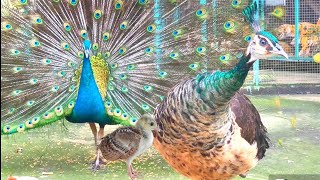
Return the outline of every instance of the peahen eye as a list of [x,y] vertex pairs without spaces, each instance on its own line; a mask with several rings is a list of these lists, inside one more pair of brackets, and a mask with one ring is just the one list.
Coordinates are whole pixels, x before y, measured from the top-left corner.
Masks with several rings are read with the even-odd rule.
[[154,124],[155,123],[151,122],[150,125],[153,126]]
[[259,42],[261,46],[263,46],[267,45],[267,41],[264,39],[260,39],[260,42]]

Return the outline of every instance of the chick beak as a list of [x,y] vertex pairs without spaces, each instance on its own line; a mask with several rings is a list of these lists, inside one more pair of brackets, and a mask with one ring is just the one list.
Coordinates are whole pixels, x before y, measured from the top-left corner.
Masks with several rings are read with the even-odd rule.
[[154,130],[154,131],[158,132],[162,131],[161,130],[158,125]]

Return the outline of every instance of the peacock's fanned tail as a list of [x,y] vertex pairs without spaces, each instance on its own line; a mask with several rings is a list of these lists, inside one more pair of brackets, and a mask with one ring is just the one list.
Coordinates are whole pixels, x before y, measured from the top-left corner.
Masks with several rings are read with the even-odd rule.
[[[151,112],[173,86],[185,78],[191,77],[209,70],[230,68],[238,61],[252,37],[252,30],[240,12],[247,5],[247,1],[219,0],[213,2],[199,1],[133,0],[34,0],[15,0],[1,6],[1,134],[8,134],[20,132],[49,124],[73,115],[79,94],[80,81],[83,70],[84,51],[82,46],[84,39],[89,39],[92,44],[90,59],[90,63],[96,85],[106,114],[109,120],[106,124],[120,124],[127,125],[134,124],[137,118],[146,112]],[[92,107],[86,107],[82,104],[89,112]]]

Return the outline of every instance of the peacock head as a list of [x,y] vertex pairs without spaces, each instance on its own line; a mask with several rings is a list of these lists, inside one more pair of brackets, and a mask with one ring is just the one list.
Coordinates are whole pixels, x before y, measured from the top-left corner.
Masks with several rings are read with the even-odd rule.
[[89,57],[91,53],[91,44],[90,40],[87,39],[83,41],[84,54],[86,58],[90,58]]
[[260,31],[255,34],[253,38],[250,42],[246,52],[247,56],[250,52],[251,58],[249,62],[250,64],[258,59],[265,59],[276,55],[280,55],[286,57],[284,58],[288,59],[288,56],[279,43],[278,39],[272,34],[270,32],[264,31]]

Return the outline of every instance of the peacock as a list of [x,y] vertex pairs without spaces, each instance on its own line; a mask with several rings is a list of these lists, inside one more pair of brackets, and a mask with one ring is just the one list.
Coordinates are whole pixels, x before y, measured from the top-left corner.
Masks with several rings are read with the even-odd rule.
[[[202,73],[207,73],[218,69],[223,70],[232,68],[238,62],[233,72],[242,72],[239,64],[245,64],[243,58],[248,56],[243,53],[248,45],[252,59],[266,57],[263,51],[267,46],[268,52],[284,55],[282,48],[278,45],[275,37],[266,31],[255,32],[248,21],[241,15],[243,10],[250,2],[243,0],[215,0],[211,1],[171,0],[12,0],[2,4],[1,11],[1,135],[7,135],[26,131],[44,126],[64,119],[73,123],[89,123],[93,134],[96,146],[104,135],[104,126],[120,124],[126,126],[134,125],[142,114],[151,113],[159,103],[169,101],[166,97],[171,88],[184,79],[194,77],[207,77]],[[257,39],[265,38],[260,48],[255,43]],[[238,90],[238,85],[227,91],[231,94]],[[101,158],[97,150],[97,159]]]
[[269,32],[262,30],[259,22],[258,3],[254,0],[251,5],[245,8],[242,12],[250,23],[255,33],[246,50],[242,55],[238,63],[229,71],[219,71],[200,73],[196,77],[190,78],[177,84],[170,92],[165,100],[160,103],[154,113],[161,132],[155,132],[154,145],[167,162],[178,172],[194,180],[227,180],[239,175],[245,178],[248,171],[256,166],[257,162],[265,156],[266,149],[269,149],[269,139],[267,135],[267,131],[262,122],[258,111],[246,96],[242,93],[238,92],[244,82],[253,63],[258,59],[263,59],[273,54],[277,54],[288,58],[288,56],[279,43],[276,37]]

